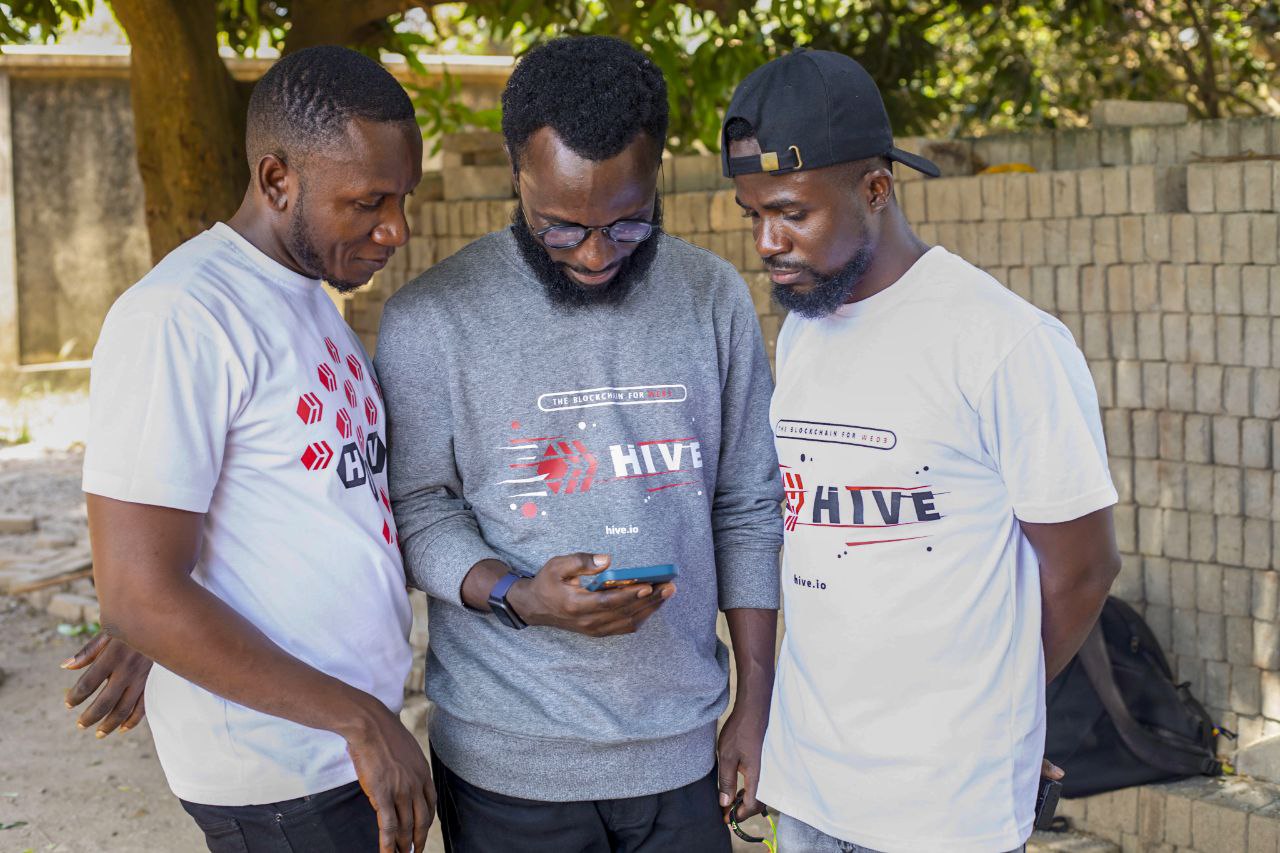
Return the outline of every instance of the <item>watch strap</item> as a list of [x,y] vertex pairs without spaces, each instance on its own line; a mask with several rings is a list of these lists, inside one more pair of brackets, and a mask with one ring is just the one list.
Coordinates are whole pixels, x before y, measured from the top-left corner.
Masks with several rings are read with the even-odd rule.
[[501,578],[490,591],[487,602],[491,610],[498,619],[513,629],[521,629],[528,626],[526,622],[518,615],[508,602],[506,597],[510,589],[516,581],[520,580],[524,576],[514,571],[510,571]]

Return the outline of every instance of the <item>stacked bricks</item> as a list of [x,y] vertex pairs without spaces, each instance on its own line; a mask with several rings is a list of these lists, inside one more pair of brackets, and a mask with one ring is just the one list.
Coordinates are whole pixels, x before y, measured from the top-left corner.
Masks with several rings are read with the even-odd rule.
[[[903,147],[929,154],[929,145],[944,145],[949,159],[974,164],[1027,163],[1040,171],[925,178],[898,168],[897,200],[922,240],[940,244],[982,267],[1021,296],[1064,321],[1083,351],[1095,379],[1119,502],[1114,514],[1124,567],[1113,591],[1139,608],[1169,654],[1179,679],[1188,681],[1220,724],[1239,733],[1239,747],[1280,732],[1280,481],[1273,471],[1280,449],[1280,119],[1244,119],[1145,127],[1112,127],[949,141],[902,140]],[[749,220],[743,219],[716,157],[675,157],[663,161],[665,230],[724,257],[742,272],[754,299],[771,358],[784,314],[769,299],[769,283],[753,247]],[[418,193],[410,217],[415,236],[375,283],[347,303],[348,319],[371,347],[382,304],[394,289],[473,239],[509,224],[513,198],[448,199],[437,189]],[[1124,838],[1144,838],[1138,848],[1178,850],[1245,850],[1234,846],[1209,846],[1171,829],[1156,842],[1124,823]],[[1238,820],[1239,807],[1221,825],[1248,833],[1255,811]],[[1184,793],[1162,793],[1175,812]],[[1248,850],[1277,848],[1247,839]]]
[[1079,800],[1061,801],[1057,812],[1068,817],[1074,826],[1115,841],[1123,851],[1144,851],[1148,853],[1276,853],[1280,848],[1280,786],[1241,778],[1224,780],[1197,778],[1176,782],[1123,790]]

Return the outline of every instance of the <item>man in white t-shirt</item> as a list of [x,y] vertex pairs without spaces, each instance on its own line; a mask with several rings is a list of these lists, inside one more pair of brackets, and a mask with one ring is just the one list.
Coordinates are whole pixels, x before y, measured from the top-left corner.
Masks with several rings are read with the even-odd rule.
[[[145,708],[168,784],[205,833],[210,850],[423,850],[436,799],[421,746],[398,718],[411,657],[407,638],[411,616],[386,483],[385,419],[380,389],[361,345],[324,291],[322,279],[342,292],[361,286],[409,239],[402,204],[421,177],[421,139],[409,97],[384,68],[352,50],[325,46],[282,58],[257,84],[249,104],[246,136],[251,181],[236,215],[177,247],[112,306],[95,350],[84,480],[103,623],[116,648],[93,650],[129,685],[143,654],[156,662],[146,683]],[[99,736],[130,715],[141,717],[141,699],[118,691]]]
[[962,259],[916,238],[894,200],[892,160],[936,177],[936,165],[895,148],[880,95],[866,71],[848,56],[801,50],[765,65],[741,83],[726,114],[722,157],[782,305],[791,311],[779,337],[771,420],[786,492],[783,581],[786,625],[757,792],[747,791],[781,812],[778,841],[785,851],[1005,851],[1022,846],[1030,834],[1043,757],[1045,682],[1069,662],[1093,624],[1119,566],[1110,508],[1115,503],[1091,373],[1065,327]]

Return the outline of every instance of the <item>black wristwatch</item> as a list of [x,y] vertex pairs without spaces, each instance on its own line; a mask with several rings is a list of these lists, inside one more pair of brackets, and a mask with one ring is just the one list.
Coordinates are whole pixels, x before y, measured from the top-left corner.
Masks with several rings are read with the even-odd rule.
[[499,621],[511,628],[518,630],[527,627],[527,623],[522,619],[507,599],[508,593],[514,583],[526,576],[512,570],[498,581],[489,594],[487,601],[491,611]]

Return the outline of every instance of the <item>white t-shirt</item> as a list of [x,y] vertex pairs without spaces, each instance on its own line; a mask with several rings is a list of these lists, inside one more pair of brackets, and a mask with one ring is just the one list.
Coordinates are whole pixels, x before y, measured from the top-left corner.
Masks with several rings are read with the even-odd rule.
[[[84,491],[120,500],[205,513],[202,546],[192,576],[291,655],[375,697],[398,712],[411,659],[408,637],[411,615],[386,486],[383,404],[368,358],[318,282],[295,273],[269,258],[223,223],[176,248],[110,309],[95,350],[91,381],[91,426],[84,467]],[[342,737],[252,710],[215,695],[156,665],[146,685],[146,708],[161,763],[174,793],[182,799],[210,805],[247,805],[297,798],[349,783],[357,777]]]
[[789,316],[779,338],[771,418],[787,496],[783,574],[786,628],[763,755],[760,800],[833,836],[881,851],[1002,851],[1020,846],[1030,834],[1044,740],[1044,678],[1038,561],[1017,522],[1051,523],[1071,520],[1115,503],[1091,373],[1065,327],[965,261],[935,246],[890,288],[817,321]]

